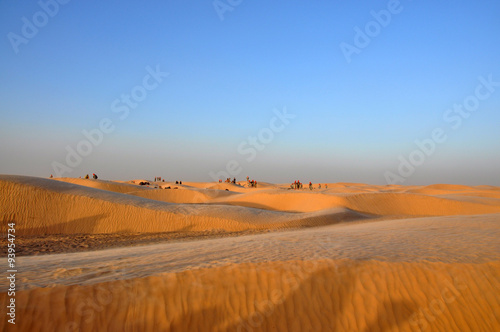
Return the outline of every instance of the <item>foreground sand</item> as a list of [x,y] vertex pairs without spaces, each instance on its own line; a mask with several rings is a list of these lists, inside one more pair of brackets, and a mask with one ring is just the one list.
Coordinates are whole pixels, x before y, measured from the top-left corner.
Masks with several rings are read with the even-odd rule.
[[[449,185],[418,187],[353,184],[329,184],[328,189],[287,190],[287,185],[262,184],[256,189],[241,185],[206,183],[155,183],[150,188],[129,183],[75,179],[52,180],[17,176],[0,176],[2,224],[15,220],[17,236],[26,248],[17,262],[19,268],[16,297],[17,331],[301,331],[500,331],[500,188],[487,186],[472,187]],[[0,301],[3,309],[9,299],[6,293],[7,283],[2,279]],[[0,330],[13,330],[5,319],[0,325]],[[58,254],[42,255],[55,247]],[[48,240],[65,244],[47,246]]]

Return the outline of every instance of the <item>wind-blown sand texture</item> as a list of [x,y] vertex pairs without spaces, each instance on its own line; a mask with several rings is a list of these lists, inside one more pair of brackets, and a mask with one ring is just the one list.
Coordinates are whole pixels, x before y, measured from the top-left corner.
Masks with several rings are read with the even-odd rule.
[[[133,183],[69,178],[53,179],[0,175],[0,213],[3,223],[2,249],[6,257],[6,223],[16,222],[16,242],[21,246],[17,260],[16,323],[15,328],[4,319],[0,325],[0,330],[43,331],[499,331],[500,325],[500,188],[488,186],[473,187],[441,184],[426,186],[379,186],[350,183],[328,184],[328,189],[289,190],[289,184],[259,183],[259,188],[250,188],[245,184],[151,182],[149,187]],[[7,279],[2,277],[0,299],[3,318],[9,300]]]

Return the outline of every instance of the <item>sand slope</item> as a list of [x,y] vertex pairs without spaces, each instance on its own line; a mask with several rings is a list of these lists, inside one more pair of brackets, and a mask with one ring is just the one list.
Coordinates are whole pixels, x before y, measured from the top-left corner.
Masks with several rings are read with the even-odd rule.
[[[244,236],[159,243],[136,247],[120,247],[104,250],[48,255],[18,257],[18,263],[23,266],[22,276],[17,286],[20,291],[37,287],[51,287],[57,285],[86,285],[122,279],[140,278],[164,272],[181,272],[192,269],[221,267],[228,264],[259,263],[274,261],[286,261],[327,259],[372,260],[391,262],[418,262],[422,261],[450,263],[484,263],[500,261],[500,224],[500,214],[495,215],[457,216],[402,219],[372,222],[342,223],[320,227],[314,227],[256,234]],[[7,279],[0,279],[0,289],[8,286]]]
[[123,193],[127,194],[139,191],[150,191],[154,189],[145,186],[141,186],[134,184],[126,183],[122,183],[111,181],[87,179],[75,178],[55,178],[54,180],[75,184],[82,186],[94,188],[108,191],[112,192]]
[[[17,301],[18,329],[24,331],[63,331],[77,328],[81,331],[376,331],[383,330],[420,331],[495,331],[499,329],[500,302],[499,293],[500,267],[498,263],[473,264],[417,263],[400,263],[344,260],[340,261],[300,261],[231,265],[218,268],[204,269],[84,286],[62,286],[18,292]],[[6,304],[6,296],[1,294],[0,301],[3,308]],[[7,323],[2,323],[0,330],[7,330]]]
[[362,213],[380,215],[419,216],[446,215],[456,215],[490,213],[500,213],[500,200],[493,204],[488,200],[481,201],[476,197],[474,201],[449,199],[442,197],[438,197],[408,193],[351,193],[347,194],[343,192],[334,194],[318,192],[290,191],[279,190],[254,192],[227,198],[218,199],[217,202],[284,211],[310,212],[340,206]]
[[[364,215],[345,209],[335,209],[300,215],[294,213],[278,212],[235,206],[231,206],[171,204],[151,199],[46,179],[17,176],[0,176],[0,214],[3,221],[16,221],[16,232],[20,235],[29,235],[71,233],[163,232],[188,230],[193,231],[203,231],[213,229],[222,229],[230,231],[253,229],[275,229],[293,227],[325,225],[346,220],[363,219]],[[156,193],[161,194],[167,191],[157,189]],[[201,198],[205,197],[202,193]]]

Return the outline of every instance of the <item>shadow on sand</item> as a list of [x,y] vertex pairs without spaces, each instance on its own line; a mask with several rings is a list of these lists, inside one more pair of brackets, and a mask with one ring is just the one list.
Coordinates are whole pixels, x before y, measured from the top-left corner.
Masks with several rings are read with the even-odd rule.
[[[376,300],[370,295],[370,299],[362,298],[358,291],[361,281],[360,276],[363,268],[358,265],[349,264],[345,266],[331,266],[297,270],[292,266],[279,275],[283,278],[282,286],[287,283],[291,291],[285,297],[280,289],[261,289],[271,294],[258,301],[247,301],[247,305],[256,310],[246,317],[242,317],[230,324],[224,323],[224,318],[231,315],[227,308],[215,306],[189,312],[176,318],[171,325],[169,331],[183,331],[195,329],[190,323],[202,320],[206,323],[207,330],[226,331],[348,331],[389,331],[409,320],[415,309],[415,304],[407,300]],[[372,317],[375,310],[376,317],[366,321],[365,315]],[[245,297],[245,294],[231,294],[227,295]],[[260,288],[259,284],[254,287]]]

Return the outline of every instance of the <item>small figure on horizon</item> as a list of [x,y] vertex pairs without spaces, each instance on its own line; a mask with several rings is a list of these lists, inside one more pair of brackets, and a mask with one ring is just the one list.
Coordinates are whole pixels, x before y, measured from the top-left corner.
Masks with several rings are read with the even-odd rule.
[[96,179],[94,180],[98,179],[98,177],[94,172],[93,175],[93,179]]
[[89,179],[89,174],[86,174],[84,178],[87,179]]
[[318,189],[321,189],[321,184],[318,184]]
[[325,184],[325,189],[328,189],[328,184]]
[[50,176],[51,180],[53,177],[52,173]]
[[312,182],[309,182],[309,189],[312,190],[313,188]]

